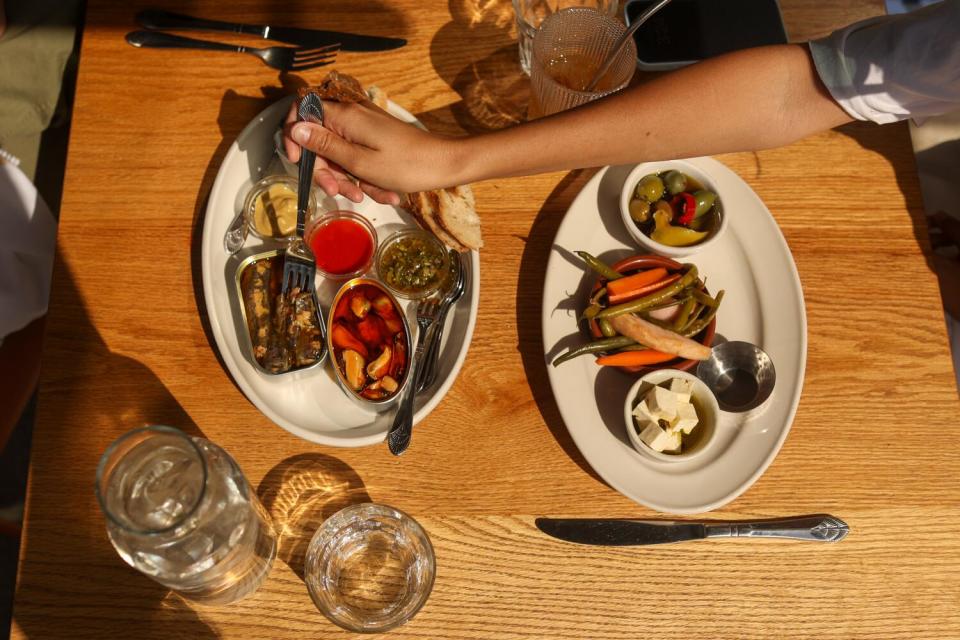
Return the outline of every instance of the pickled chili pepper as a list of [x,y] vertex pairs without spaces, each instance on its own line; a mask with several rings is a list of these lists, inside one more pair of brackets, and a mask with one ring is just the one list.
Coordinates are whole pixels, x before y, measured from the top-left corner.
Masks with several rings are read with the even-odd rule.
[[592,255],[584,251],[576,251],[575,253],[593,270],[608,280],[614,280],[622,277],[622,275],[611,267]]
[[[675,196],[670,202],[675,211],[681,212],[676,221],[678,225],[687,226],[694,220],[696,212],[696,200],[689,192],[683,192]],[[682,202],[682,208],[678,208]]]
[[552,365],[556,367],[564,362],[585,354],[609,351],[631,346],[637,345],[636,341],[631,338],[623,336],[614,336],[616,337],[602,339],[591,342],[571,350],[564,354],[559,356],[553,360]]

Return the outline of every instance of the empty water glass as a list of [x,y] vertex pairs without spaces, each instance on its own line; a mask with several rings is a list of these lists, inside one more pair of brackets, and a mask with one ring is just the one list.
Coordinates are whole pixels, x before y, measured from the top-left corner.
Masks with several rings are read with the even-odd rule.
[[532,48],[533,40],[537,30],[545,19],[560,10],[570,7],[585,7],[594,9],[611,18],[617,14],[618,0],[512,0],[515,11],[518,39],[520,64],[524,73],[530,76],[531,72]]
[[345,507],[325,521],[313,536],[306,554],[305,579],[310,594],[315,604],[331,621],[348,630],[367,633],[387,631],[408,621],[420,610],[431,592],[435,575],[435,555],[427,534],[417,522],[399,510],[383,505],[365,503]]
[[192,438],[175,428],[163,426],[149,426],[128,432],[113,443],[102,456],[97,470],[96,493],[106,519],[108,535],[118,553],[128,564],[184,597],[206,604],[224,604],[236,601],[257,591],[269,572],[276,554],[276,537],[269,514],[265,511],[237,464],[223,449],[203,438]]

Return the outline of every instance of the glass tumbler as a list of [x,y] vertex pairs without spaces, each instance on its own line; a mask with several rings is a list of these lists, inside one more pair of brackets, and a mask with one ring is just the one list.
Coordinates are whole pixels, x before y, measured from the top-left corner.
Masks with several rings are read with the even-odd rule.
[[343,508],[325,521],[313,536],[306,552],[305,579],[309,592],[315,604],[331,621],[348,630],[369,633],[386,631],[407,622],[420,610],[431,592],[435,575],[435,555],[427,534],[417,522],[399,510],[383,505],[364,503]]
[[617,14],[618,0],[513,0],[517,28],[520,64],[523,72],[529,76],[531,72],[532,46],[534,37],[541,24],[546,18],[560,10],[570,7],[585,7],[594,9],[612,18]]
[[107,522],[108,535],[118,553],[127,563],[161,584],[187,598],[205,604],[219,605],[236,601],[256,591],[269,573],[276,554],[276,538],[271,519],[257,498],[237,464],[223,449],[203,438],[192,438],[175,428],[163,426],[149,426],[128,432],[113,443],[102,456],[97,470],[96,493]]
[[636,67],[636,45],[630,38],[592,91],[584,90],[606,59],[618,39],[627,29],[622,23],[595,10],[583,8],[568,8],[553,14],[543,22],[534,39],[531,81],[532,87],[529,119],[564,111],[621,90],[629,84]]

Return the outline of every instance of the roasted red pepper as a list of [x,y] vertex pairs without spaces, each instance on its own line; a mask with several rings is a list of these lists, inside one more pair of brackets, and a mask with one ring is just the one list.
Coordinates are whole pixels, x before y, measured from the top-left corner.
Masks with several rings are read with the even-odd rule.
[[[676,218],[676,223],[683,226],[687,226],[693,221],[696,211],[696,201],[690,193],[686,192],[681,192],[674,197],[670,202],[675,211],[679,211],[680,215]],[[683,207],[679,207],[682,202]]]
[[335,347],[342,350],[352,350],[358,353],[365,359],[369,356],[368,350],[364,343],[359,339],[343,324],[339,322],[335,322],[332,328],[332,341]]

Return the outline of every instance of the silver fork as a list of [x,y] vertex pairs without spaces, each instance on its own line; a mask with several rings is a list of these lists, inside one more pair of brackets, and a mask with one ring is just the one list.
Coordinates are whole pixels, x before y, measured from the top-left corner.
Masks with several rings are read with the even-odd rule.
[[[304,229],[316,155],[311,151],[301,146],[301,156],[299,164],[297,220],[296,235],[285,251],[282,291],[285,295],[289,288],[296,287],[303,291],[312,291],[316,272],[315,256],[312,251],[303,241]],[[323,113],[322,102],[316,93],[310,92],[301,99],[298,109],[298,120],[323,124]]]
[[417,391],[417,370],[423,355],[425,339],[431,327],[436,322],[439,312],[439,301],[431,298],[418,302],[417,311],[418,336],[415,350],[407,374],[408,383],[404,391],[404,395],[400,400],[399,407],[392,426],[387,435],[387,441],[389,449],[394,455],[401,455],[408,447],[412,436],[413,410],[414,401]]
[[192,49],[235,52],[251,54],[259,58],[270,67],[283,71],[302,71],[332,64],[340,47],[340,43],[319,47],[293,47],[277,46],[265,48],[255,48],[189,38],[162,32],[141,30],[131,32],[126,35],[126,41],[134,47],[161,48]]
[[436,325],[431,335],[417,379],[417,386],[418,392],[422,392],[430,387],[436,381],[441,343],[446,319],[448,312],[464,293],[466,289],[466,271],[460,253],[454,250],[450,250],[451,269],[453,277],[453,282],[440,300],[441,305]]

